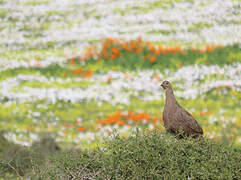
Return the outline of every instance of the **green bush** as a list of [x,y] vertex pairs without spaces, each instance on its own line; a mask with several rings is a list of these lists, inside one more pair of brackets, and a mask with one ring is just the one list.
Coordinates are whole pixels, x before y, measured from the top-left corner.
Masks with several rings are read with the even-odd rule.
[[5,178],[10,174],[16,177],[28,176],[34,172],[39,172],[38,170],[40,166],[46,162],[47,162],[47,158],[60,150],[59,146],[55,143],[55,140],[51,137],[45,136],[47,137],[43,137],[38,141],[34,142],[31,147],[26,147],[12,143],[8,142],[4,137],[2,132],[0,132],[0,178]]
[[228,147],[216,142],[205,138],[197,139],[183,138],[185,139],[177,139],[170,135],[157,132],[150,133],[137,133],[127,138],[122,137],[114,134],[112,139],[107,141],[105,148],[98,148],[94,150],[72,150],[55,154],[44,165],[40,167],[38,172],[33,173],[32,176],[38,179],[69,179],[73,178],[80,179],[240,179],[241,159],[241,151],[240,149]]

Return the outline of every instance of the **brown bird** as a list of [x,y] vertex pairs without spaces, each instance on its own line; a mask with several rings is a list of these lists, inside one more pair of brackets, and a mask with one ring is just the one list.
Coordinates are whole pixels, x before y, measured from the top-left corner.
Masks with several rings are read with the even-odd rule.
[[164,126],[167,131],[174,134],[179,134],[180,137],[186,136],[190,136],[195,138],[203,135],[203,131],[198,122],[194,119],[192,115],[179,105],[174,95],[172,87],[170,82],[168,81],[163,81],[161,85],[165,91],[166,96],[166,100],[163,113]]

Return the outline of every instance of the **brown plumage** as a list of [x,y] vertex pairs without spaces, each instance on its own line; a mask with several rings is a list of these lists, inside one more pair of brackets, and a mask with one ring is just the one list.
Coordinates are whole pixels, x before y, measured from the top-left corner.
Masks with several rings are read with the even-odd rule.
[[165,91],[166,95],[166,100],[163,113],[164,126],[167,131],[171,133],[178,134],[182,132],[180,135],[196,137],[203,135],[203,131],[199,124],[198,123],[192,116],[192,115],[179,105],[174,95],[171,84],[167,81],[163,81],[161,85]]

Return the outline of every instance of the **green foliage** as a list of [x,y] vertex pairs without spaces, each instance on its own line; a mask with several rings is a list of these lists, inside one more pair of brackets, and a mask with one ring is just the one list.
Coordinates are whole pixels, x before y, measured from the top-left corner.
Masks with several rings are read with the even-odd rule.
[[[175,70],[183,66],[198,64],[213,64],[222,65],[231,64],[235,62],[241,62],[240,48],[237,44],[232,46],[226,46],[222,48],[218,48],[211,52],[207,52],[203,53],[198,51],[193,51],[189,48],[185,53],[179,52],[175,54],[171,53],[167,53],[166,55],[162,55],[156,56],[155,62],[150,62],[149,59],[143,60],[143,56],[145,57],[149,55],[154,56],[149,50],[145,49],[140,53],[136,53],[120,50],[121,56],[113,60],[110,59],[106,60],[99,60],[104,62],[99,64],[103,68],[99,69],[94,69],[101,71],[105,70],[103,63],[107,70],[112,69],[122,70],[124,71],[128,70],[147,69],[156,69],[163,70],[167,68],[171,70]],[[87,67],[96,66],[96,60],[92,59],[86,61]],[[78,63],[79,57],[76,57],[75,62]]]
[[19,74],[24,74],[29,75],[34,74],[32,75],[40,74],[47,77],[63,77],[63,74],[66,73],[71,73],[71,69],[66,68],[61,66],[57,64],[53,64],[49,66],[48,66],[45,68],[35,67],[31,67],[27,68],[21,67],[14,69],[14,72],[12,69],[8,69],[4,71],[0,72],[0,81],[5,80],[5,79],[17,76]]
[[127,138],[114,133],[107,139],[101,148],[96,148],[92,150],[71,149],[67,150],[61,150],[55,142],[53,138],[46,136],[35,142],[29,148],[7,142],[3,137],[6,146],[2,148],[2,142],[1,140],[0,165],[0,177],[5,178],[10,175],[16,178],[21,177],[37,179],[69,179],[73,178],[82,179],[160,179],[164,178],[171,179],[195,179],[199,178],[204,179],[239,179],[241,155],[241,147],[229,147],[217,142],[205,138],[195,139],[188,138],[178,139],[171,135],[155,131],[142,133],[138,130]]
[[92,151],[80,150],[72,150],[57,154],[51,158],[46,169],[46,163],[39,172],[33,175],[36,176],[40,179],[69,179],[73,178],[82,179],[160,179],[198,179],[237,179],[241,176],[239,176],[241,156],[240,157],[241,149],[233,149],[205,138],[197,139],[192,139],[186,138],[179,140],[170,135],[156,132],[150,133],[137,133],[127,138],[120,137],[119,135],[113,135],[113,140],[108,140],[104,149],[96,149]]
[[[147,51],[139,54],[131,53],[126,53],[114,60],[101,60],[97,61],[93,59],[86,61],[84,67],[86,69],[91,69],[94,73],[105,72],[109,71],[110,69],[124,71],[129,70],[134,71],[140,69],[154,69],[163,70],[165,69],[176,70],[182,66],[198,64],[215,64],[220,65],[231,64],[235,62],[241,62],[241,56],[240,49],[238,45],[232,46],[227,46],[223,48],[217,49],[212,52],[208,53],[201,53],[194,51],[189,50],[185,53],[181,53],[173,54],[169,53],[165,56],[161,55],[157,57],[155,62],[151,63],[148,59],[143,61],[142,55],[147,56]],[[73,68],[83,67],[82,62],[78,65],[80,57],[75,57],[75,63],[76,63],[74,67],[65,66],[61,66],[57,64],[54,64],[44,68],[40,67],[32,67],[27,69],[22,67],[14,69],[14,71],[10,69],[0,72],[0,81],[10,77],[14,77],[19,74],[34,74],[39,73],[42,75],[49,77],[62,77],[66,73],[68,77],[72,77]]]
[[45,134],[40,140],[33,143],[31,147],[26,147],[8,142],[4,137],[2,133],[0,136],[0,178],[2,177],[6,178],[6,175],[8,175],[8,173],[13,174],[17,177],[21,177],[29,174],[38,170],[38,167],[47,161],[47,157],[59,151],[60,151],[60,147],[56,144],[54,139]]
[[6,138],[4,136],[2,131],[0,134],[0,178],[8,172],[11,173],[15,174],[19,176],[23,176],[26,171],[26,170],[30,168],[30,157],[27,148],[17,145],[13,143],[8,142]]

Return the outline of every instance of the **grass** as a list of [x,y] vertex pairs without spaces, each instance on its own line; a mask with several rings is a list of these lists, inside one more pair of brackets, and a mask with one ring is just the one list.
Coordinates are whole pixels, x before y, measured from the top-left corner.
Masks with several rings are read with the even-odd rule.
[[[12,147],[7,151],[3,148],[0,155],[8,153],[7,160],[1,161],[0,169],[2,177],[11,172],[15,178],[23,176],[26,178],[29,177],[36,179],[68,179],[72,178],[83,179],[87,178],[92,179],[184,179],[195,179],[199,178],[204,179],[238,179],[240,175],[241,148],[237,147],[229,147],[211,140],[205,138],[197,139],[183,138],[185,139],[177,139],[173,136],[155,131],[142,133],[138,130],[129,137],[122,137],[115,133],[110,136],[101,147],[90,150],[78,149],[61,150],[57,144],[55,144],[53,139],[49,138],[45,138],[35,143],[29,148],[25,148],[11,144],[7,145]],[[14,156],[9,156],[10,153]],[[4,140],[2,137],[2,144]]]
[[[144,112],[154,118],[158,119],[157,127],[162,130],[161,117],[162,108],[164,104],[164,99],[159,99],[146,101],[140,100],[148,92],[131,93],[129,105],[119,104],[114,105],[109,102],[83,99],[77,102],[58,100],[54,103],[47,99],[44,99],[31,102],[15,102],[5,97],[1,98],[0,113],[1,122],[3,129],[18,134],[16,138],[18,141],[31,140],[30,133],[37,134],[47,131],[53,132],[60,138],[72,143],[72,139],[77,138],[80,133],[98,133],[100,129],[98,121],[101,119],[108,120],[119,111],[122,113],[129,111],[135,113]],[[168,69],[174,72],[178,70],[181,66],[199,64],[224,66],[225,65],[241,62],[241,58],[240,49],[238,45],[229,46],[215,49],[210,52],[201,52],[198,50],[187,49],[185,53],[178,52],[178,53],[169,52],[165,55],[159,55],[154,63],[147,60],[143,61],[142,56],[148,54],[153,53],[148,47],[140,54],[133,52],[127,52],[122,49],[117,44],[113,43],[110,47],[104,50],[110,53],[113,47],[118,48],[123,55],[118,57],[114,60],[101,57],[97,61],[91,58],[86,61],[79,61],[82,57],[77,57],[71,58],[66,64],[52,64],[46,67],[36,66],[27,68],[23,67],[13,69],[9,69],[0,72],[0,82],[3,82],[9,78],[13,78],[19,75],[27,75],[42,76],[48,80],[46,82],[21,80],[15,85],[11,87],[11,92],[24,92],[25,88],[50,89],[48,88],[65,89],[73,89],[77,88],[84,89],[99,83],[99,85],[108,87],[111,83],[104,80],[101,83],[88,77],[84,77],[79,74],[75,74],[76,70],[80,70],[86,73],[90,71],[95,75],[100,75],[109,71],[136,72],[143,70],[155,70],[158,72]],[[238,143],[240,136],[240,122],[239,118],[240,94],[238,90],[232,90],[228,87],[220,86],[209,91],[193,99],[179,99],[179,103],[191,112],[203,127],[206,134],[212,137],[227,144]],[[220,74],[209,75],[198,81],[199,85],[211,82],[217,80],[230,79],[231,78]],[[79,140],[83,147],[96,146],[96,141],[89,141],[84,138]],[[144,129],[154,124],[150,124],[141,123],[132,125]],[[129,122],[124,125],[112,124],[111,127],[118,125],[119,128],[126,128]],[[131,89],[123,89],[123,91],[131,91]],[[34,115],[36,111],[40,115]],[[80,123],[75,121],[81,119]],[[104,129],[106,125],[101,124]],[[173,83],[183,83],[180,81]]]
[[[172,71],[176,71],[182,66],[197,64],[202,64],[211,65],[213,64],[221,66],[238,62],[241,62],[241,57],[239,45],[228,46],[221,48],[214,49],[209,52],[204,52],[197,50],[187,49],[186,52],[171,52],[164,53],[167,49],[163,50],[163,55],[156,56],[156,61],[152,62],[148,60],[143,61],[143,55],[153,54],[153,50],[154,46],[151,44],[147,45],[139,39],[135,41],[123,42],[122,47],[113,38],[103,42],[103,47],[100,53],[113,53],[112,48],[117,48],[120,54],[114,60],[101,58],[96,61],[91,57],[86,61],[78,61],[83,57],[74,57],[66,64],[61,65],[57,64],[52,64],[46,67],[31,67],[27,68],[23,67],[15,68],[14,71],[10,69],[0,72],[1,82],[8,78],[15,77],[20,74],[41,75],[47,78],[60,78],[63,80],[70,79],[70,81],[58,82],[54,81],[50,83],[34,81],[22,81],[11,89],[15,92],[20,91],[27,87],[36,88],[77,88],[85,88],[94,83],[87,78],[77,82],[73,81],[76,76],[73,72],[80,69],[87,72],[90,70],[95,74],[99,74],[110,70],[126,72],[131,71],[154,69],[161,71],[167,68]],[[149,101],[142,102],[139,98],[141,95],[140,91],[138,95],[133,95],[129,105],[118,105],[114,106],[106,102],[101,102],[101,106],[96,102],[83,101],[79,103],[73,103],[69,102],[57,101],[57,108],[46,101],[38,101],[31,103],[20,104],[16,103],[6,106],[4,104],[1,106],[2,118],[5,128],[10,130],[14,130],[16,124],[19,129],[25,130],[32,126],[39,127],[40,131],[46,129],[48,125],[48,119],[52,119],[59,118],[61,123],[57,123],[52,130],[57,131],[60,129],[64,122],[73,123],[79,117],[83,118],[85,128],[89,131],[95,131],[96,127],[96,120],[107,117],[115,112],[119,109],[123,111],[131,110],[135,112],[140,111],[146,111],[151,115],[155,117],[161,118],[161,108],[164,102],[163,100]],[[203,125],[208,126],[208,121],[212,116],[220,118],[223,116],[229,121],[234,117],[239,118],[239,111],[237,108],[239,105],[238,99],[240,98],[238,91],[231,91],[227,88],[219,87],[223,90],[215,89],[206,93],[194,100],[179,100],[187,109],[194,109],[193,113],[200,121]],[[141,53],[130,52],[123,49],[123,44],[126,45],[131,46],[143,46],[142,43],[144,43],[144,49]],[[34,112],[41,111],[41,116],[34,119],[44,123],[34,123],[31,119],[31,115],[28,115],[27,110]],[[199,82],[200,83],[215,81],[217,75],[210,75]],[[201,115],[202,109],[206,109],[212,113]],[[44,104],[45,109],[39,109],[37,104]],[[220,115],[219,109],[225,109],[225,114]],[[78,130],[67,130],[73,134],[77,134]],[[217,127],[214,125],[210,125],[208,131],[210,132],[212,128]],[[222,123],[215,130],[220,132]],[[4,103],[8,104],[9,99],[3,99]],[[11,115],[4,113],[9,112],[18,112]],[[108,82],[104,82],[100,85],[108,85]],[[54,115],[48,115],[49,110]],[[223,91],[228,91],[225,96]],[[16,119],[20,123],[15,123]],[[232,100],[228,99],[232,96]]]
[[77,53],[79,49],[75,48],[77,47],[73,47],[67,46],[69,47],[61,48],[56,48],[52,49],[50,48],[46,49],[38,48],[30,50],[31,49],[24,50],[26,49],[16,50],[10,50],[7,48],[3,48],[3,52],[0,54],[0,58],[7,58],[9,61],[14,60],[21,61],[25,61],[27,62],[34,59],[37,60],[43,60],[43,61],[49,58],[49,57],[54,58],[52,57],[64,59],[63,58],[67,53],[71,51],[76,51]]
[[34,67],[30,68],[32,67],[27,68],[27,69],[24,67],[15,68],[14,71],[10,69],[8,69],[4,71],[0,72],[1,75],[2,73],[0,80],[5,80],[8,78],[15,77],[19,74],[32,75],[39,75],[37,74],[43,75],[47,77],[63,77],[63,74],[66,73],[71,73],[71,69],[63,67],[57,64],[52,64],[52,65],[45,67],[47,68]]
[[193,0],[165,0],[161,1],[153,1],[140,4],[128,5],[130,6],[125,7],[125,9],[117,8],[114,9],[115,12],[121,14],[122,16],[128,14],[137,13],[137,12],[141,14],[147,13],[154,10],[159,9],[164,9],[166,10],[174,4],[176,3],[183,2],[193,2]]
[[17,85],[18,86],[13,87],[13,91],[17,92],[23,90],[23,88],[28,87],[33,88],[37,87],[42,88],[60,88],[58,89],[65,88],[80,88],[84,89],[91,85],[93,85],[93,83],[87,80],[82,80],[78,82],[67,81],[65,82],[51,82],[47,83],[38,81],[23,81]]
[[[95,133],[99,131],[99,125],[98,120],[110,117],[118,111],[123,112],[131,111],[135,113],[138,112],[145,112],[153,117],[158,118],[157,127],[163,130],[163,127],[161,121],[162,113],[162,108],[164,105],[164,99],[149,101],[143,101],[133,95],[128,106],[122,104],[112,105],[107,102],[101,102],[101,104],[95,101],[85,101],[73,103],[59,100],[54,104],[50,103],[48,100],[44,100],[32,102],[20,103],[12,103],[7,106],[8,102],[0,104],[1,121],[3,129],[13,132],[17,129],[21,132],[29,131],[31,133],[38,133],[38,134],[47,130],[53,132],[67,141],[71,141],[71,138],[77,138],[79,131],[78,127],[84,127],[84,132],[91,132]],[[204,129],[206,134],[216,132],[216,139],[229,144],[236,141],[240,134],[239,107],[240,94],[237,92],[229,91],[225,96],[216,89],[208,92],[205,98],[189,99],[188,100],[182,99],[178,99],[179,103],[191,112]],[[139,123],[141,124],[132,124],[140,128],[146,128],[149,124]],[[34,112],[39,112],[39,115],[33,116]],[[81,117],[81,123],[75,121]],[[236,122],[232,123],[232,118],[236,118]],[[89,144],[83,144],[83,146],[88,147],[91,143]],[[60,132],[65,132],[64,136],[60,135]],[[121,124],[120,128],[125,127]],[[234,99],[230,99],[233,95]],[[219,110],[223,110],[222,114]],[[8,113],[12,111],[12,115]],[[213,124],[209,122],[214,121]],[[83,141],[80,138],[79,141]]]

